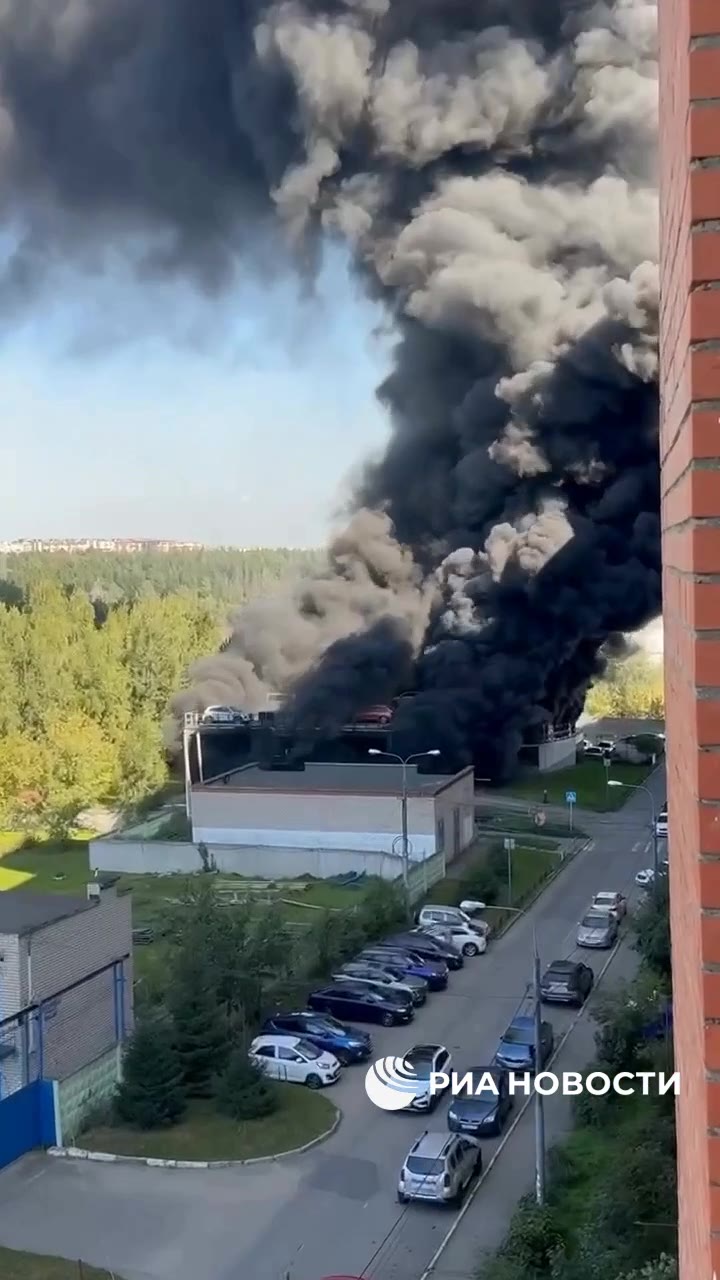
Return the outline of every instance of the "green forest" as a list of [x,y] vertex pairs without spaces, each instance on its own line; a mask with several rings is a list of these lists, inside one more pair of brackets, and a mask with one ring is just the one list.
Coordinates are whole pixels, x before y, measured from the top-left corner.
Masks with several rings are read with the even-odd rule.
[[219,648],[231,609],[289,575],[314,568],[320,555],[283,549],[136,554],[46,553],[6,556],[0,566],[0,827],[66,836],[85,807],[101,803],[129,810],[162,786],[168,775],[162,731],[170,697],[186,683],[188,667],[198,658]]

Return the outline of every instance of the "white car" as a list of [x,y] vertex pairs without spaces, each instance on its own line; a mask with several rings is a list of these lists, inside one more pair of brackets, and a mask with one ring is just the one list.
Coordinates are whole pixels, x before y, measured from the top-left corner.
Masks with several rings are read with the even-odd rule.
[[627,900],[620,892],[602,891],[595,895],[590,908],[591,912],[599,911],[604,912],[606,911],[614,915],[617,920],[621,920],[627,913]]
[[205,709],[202,716],[202,722],[206,724],[220,724],[227,725],[247,723],[252,719],[248,714],[236,708],[228,706],[210,706]]
[[667,839],[668,833],[668,811],[665,807],[660,813],[656,821],[656,834],[657,838]]
[[469,927],[461,924],[454,924],[449,926],[436,926],[426,925],[421,927],[420,931],[449,945],[457,952],[464,956],[471,957],[486,953],[488,943],[486,936],[478,933]]
[[339,1077],[341,1068],[339,1061],[332,1055],[318,1048],[307,1040],[295,1036],[261,1035],[253,1040],[248,1055],[270,1078],[281,1081],[303,1084],[310,1088],[315,1089],[335,1083]]
[[490,931],[490,925],[485,921],[474,918],[458,907],[444,906],[428,904],[421,909],[417,917],[417,925],[423,928],[428,925],[447,927],[463,925],[481,936],[487,936]]
[[415,1045],[403,1057],[403,1064],[417,1076],[417,1088],[410,1106],[410,1110],[425,1112],[432,1112],[440,1101],[443,1091],[435,1091],[432,1086],[432,1075],[442,1073],[450,1075],[452,1059],[450,1052],[445,1046],[436,1044]]
[[[647,868],[638,872],[635,877],[635,884],[641,888],[649,888],[653,883],[655,876],[653,868]],[[660,861],[658,870],[661,877],[668,876],[669,870],[669,859],[664,859]]]

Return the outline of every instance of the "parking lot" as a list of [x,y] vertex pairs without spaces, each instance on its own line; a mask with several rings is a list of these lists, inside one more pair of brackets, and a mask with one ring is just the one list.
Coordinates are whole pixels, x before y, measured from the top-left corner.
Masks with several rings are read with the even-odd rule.
[[[250,1168],[201,1172],[70,1162],[34,1156],[0,1175],[0,1243],[78,1258],[107,1267],[128,1280],[315,1280],[333,1273],[368,1276],[368,1280],[416,1280],[427,1270],[458,1214],[424,1205],[399,1206],[396,1201],[397,1171],[414,1138],[426,1128],[446,1129],[445,1100],[430,1118],[408,1113],[388,1114],[376,1110],[364,1094],[363,1069],[349,1067],[331,1092],[344,1117],[334,1137],[305,1155]],[[634,873],[648,864],[647,804],[634,795],[615,822],[599,824],[594,840],[543,894],[538,903],[481,957],[467,960],[462,971],[451,975],[448,992],[432,995],[409,1029],[371,1029],[376,1055],[401,1054],[417,1041],[445,1043],[458,1070],[488,1063],[513,1014],[527,1008],[535,929],[543,963],[575,953],[575,928],[595,892],[608,888],[634,895]],[[531,1116],[518,1118],[520,1104],[514,1114],[515,1128],[499,1140],[503,1152],[462,1214],[447,1249],[434,1265],[438,1275],[473,1274],[480,1253],[500,1242],[518,1197],[533,1184]],[[592,1025],[573,1011],[553,1007],[547,1014],[559,1038],[574,1027],[557,1060],[558,1070],[581,1068],[592,1053]],[[581,953],[598,975],[609,960],[605,983],[617,972],[633,972],[634,956],[622,941],[614,953]],[[547,1103],[549,1142],[569,1125],[570,1099],[554,1098]],[[499,1141],[483,1142],[486,1167]],[[656,774],[652,785],[662,799],[664,779]]]

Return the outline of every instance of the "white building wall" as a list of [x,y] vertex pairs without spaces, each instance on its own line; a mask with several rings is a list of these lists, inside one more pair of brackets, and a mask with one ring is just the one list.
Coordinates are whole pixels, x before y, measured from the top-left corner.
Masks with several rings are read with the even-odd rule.
[[[359,852],[390,852],[401,833],[401,800],[399,795],[340,794],[316,792],[295,794],[266,790],[255,792],[215,786],[193,789],[192,801],[193,837],[194,843],[328,850],[334,849]],[[432,796],[420,797],[409,795],[408,800],[408,832],[416,857],[428,857],[436,851],[435,803]]]

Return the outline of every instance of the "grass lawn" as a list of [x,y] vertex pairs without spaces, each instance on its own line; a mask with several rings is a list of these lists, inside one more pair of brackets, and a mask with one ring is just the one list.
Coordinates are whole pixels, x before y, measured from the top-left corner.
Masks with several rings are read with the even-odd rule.
[[280,1105],[271,1116],[238,1124],[219,1114],[211,1102],[193,1101],[181,1123],[169,1129],[146,1132],[112,1126],[97,1127],[82,1134],[78,1141],[83,1148],[110,1153],[154,1158],[192,1160],[240,1160],[275,1154],[304,1145],[328,1130],[334,1121],[336,1109],[325,1095],[300,1085],[278,1084],[277,1089]]
[[26,838],[23,834],[4,832],[0,834],[0,891],[18,888],[32,889],[41,892],[58,892],[70,894],[82,894],[90,877],[87,842],[94,837],[92,832],[78,832],[70,843],[64,844],[50,841],[27,848],[20,847]]
[[[590,759],[569,768],[546,774],[539,774],[514,780],[507,788],[509,794],[541,802],[546,789],[549,803],[555,805],[564,805],[566,791],[573,790],[577,796],[577,808],[603,812],[617,810],[627,802],[632,792],[621,787],[608,788],[606,784],[606,772],[602,760]],[[608,774],[610,778],[632,785],[642,783],[652,771],[652,765],[636,765],[613,762]]]
[[[540,886],[558,867],[560,859],[560,847],[556,842],[534,838],[517,843],[512,853],[512,900],[507,902],[507,884],[503,885],[496,905],[488,907],[485,913],[494,932],[501,930],[516,911],[521,908]],[[467,897],[473,872],[484,869],[496,840],[481,839],[462,857],[460,866],[451,868],[453,873],[432,887],[428,897],[434,902],[457,906],[463,897]]]
[[[16,1251],[0,1247],[0,1275],[3,1280],[109,1280],[110,1273],[91,1267],[84,1263],[81,1268],[77,1262],[57,1258]],[[114,1280],[122,1280],[116,1274]]]
[[[568,838],[570,834],[567,820],[563,823],[546,822],[542,827],[538,827],[531,817],[520,813],[516,814],[508,810],[496,812],[490,807],[476,812],[476,822],[483,831],[494,831],[504,834],[536,834],[542,832],[546,838]],[[573,835],[583,837],[586,833],[573,821]]]

